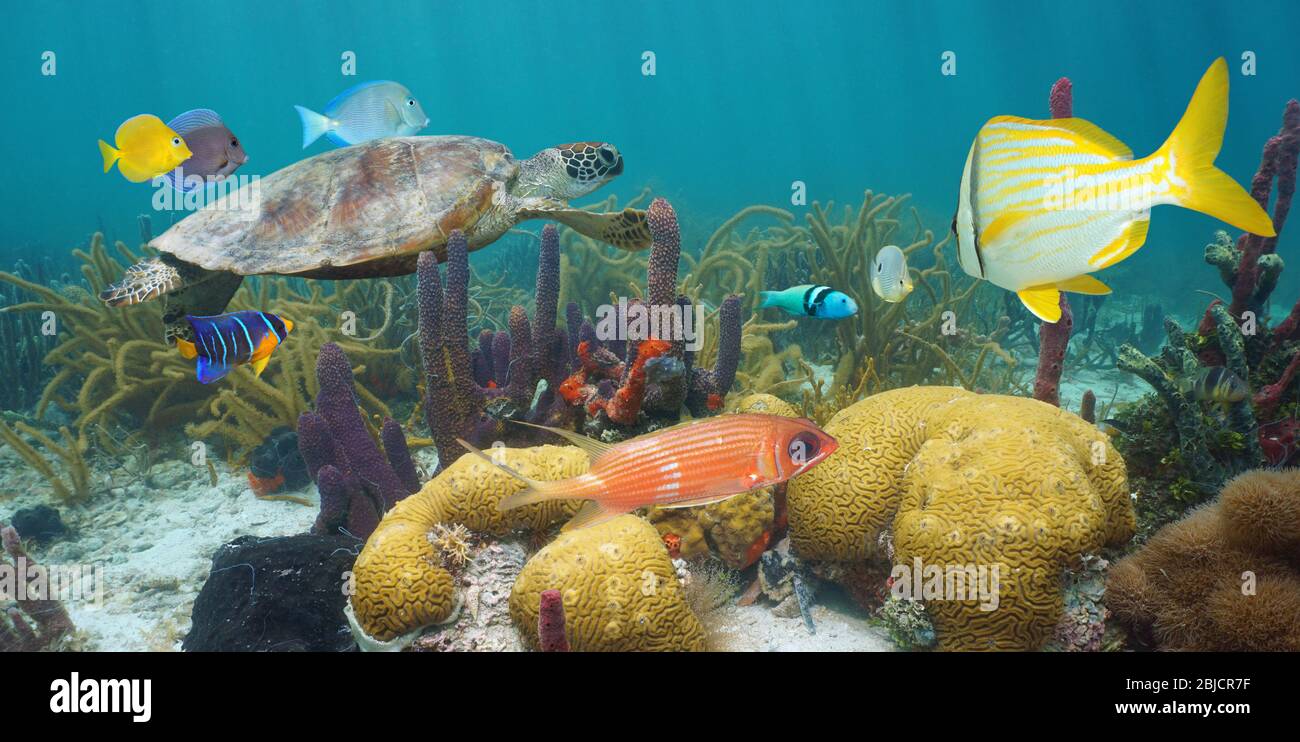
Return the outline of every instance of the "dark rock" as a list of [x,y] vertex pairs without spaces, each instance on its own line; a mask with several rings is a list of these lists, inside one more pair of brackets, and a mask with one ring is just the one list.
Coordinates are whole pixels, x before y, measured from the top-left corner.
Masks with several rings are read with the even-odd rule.
[[222,546],[214,556],[212,570],[194,604],[191,629],[181,645],[185,651],[348,651],[355,647],[343,610],[346,602],[343,586],[360,546],[357,540],[344,535],[302,535],[268,538],[245,536]]
[[249,461],[250,471],[260,479],[271,479],[281,475],[284,479],[282,487],[287,490],[297,490],[307,485],[310,480],[306,466],[299,451],[297,432],[287,427],[281,427],[272,431],[265,441],[251,453]]
[[10,520],[11,525],[16,529],[21,538],[46,543],[50,542],[67,534],[68,530],[57,510],[47,505],[38,505],[33,507],[19,510],[14,513]]

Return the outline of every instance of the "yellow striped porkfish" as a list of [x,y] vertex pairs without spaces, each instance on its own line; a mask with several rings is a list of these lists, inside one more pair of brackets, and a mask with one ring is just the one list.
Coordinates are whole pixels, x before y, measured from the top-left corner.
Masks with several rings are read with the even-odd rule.
[[177,339],[177,346],[183,357],[196,360],[196,374],[200,383],[207,384],[221,379],[237,366],[249,364],[259,377],[265,368],[273,351],[281,344],[294,327],[293,321],[268,312],[254,311],[240,311],[213,316],[185,316],[194,333],[194,340]]
[[1014,292],[1034,315],[1047,323],[1060,320],[1060,291],[1097,295],[1110,293],[1109,287],[1090,275],[1130,257],[1146,241],[1151,206],[1169,203],[1207,214],[1248,232],[1264,236],[1276,235],[1270,216],[1237,182],[1212,165],[1220,150],[1227,120],[1228,72],[1224,58],[1217,59],[1203,76],[1181,120],[1163,145],[1148,157],[1136,160],[1126,145],[1091,122],[1077,118],[1034,120],[1002,115],[989,120],[979,131],[965,163],[953,229],[957,237],[959,261],[966,273]]

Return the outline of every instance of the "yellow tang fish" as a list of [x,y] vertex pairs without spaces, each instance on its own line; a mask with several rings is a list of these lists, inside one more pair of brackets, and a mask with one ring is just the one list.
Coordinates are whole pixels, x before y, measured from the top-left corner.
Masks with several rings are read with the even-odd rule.
[[1097,295],[1110,293],[1110,288],[1088,274],[1116,264],[1140,248],[1146,240],[1151,206],[1170,203],[1204,213],[1262,237],[1276,235],[1270,217],[1238,183],[1212,165],[1221,148],[1227,118],[1228,70],[1223,58],[1217,59],[1203,76],[1182,118],[1165,143],[1151,155],[1135,161],[1128,146],[1090,122],[1077,118],[1034,120],[1008,116],[994,117],[981,128],[970,150],[961,181],[958,210],[953,222],[961,267],[969,274],[1015,292],[1032,313],[1047,323],[1060,319],[1060,291]]
[[156,116],[149,114],[141,114],[128,119],[119,126],[115,135],[116,148],[101,139],[98,143],[103,159],[104,172],[107,173],[116,161],[122,175],[131,182],[143,182],[170,172],[191,157],[192,153],[183,138]]

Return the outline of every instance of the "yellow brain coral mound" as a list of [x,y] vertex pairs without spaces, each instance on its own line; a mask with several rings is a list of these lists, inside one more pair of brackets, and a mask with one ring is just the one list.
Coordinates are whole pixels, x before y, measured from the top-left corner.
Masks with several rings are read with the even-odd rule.
[[839,411],[825,426],[825,431],[836,438],[840,447],[830,457],[789,483],[787,505],[792,546],[803,558],[840,561],[865,559],[874,553],[878,533],[889,525],[902,495],[901,481],[908,464],[926,437],[925,416],[944,404],[976,395],[955,387],[910,387],[873,395]]
[[622,515],[604,523],[563,533],[531,558],[521,570],[510,596],[510,611],[516,625],[527,640],[536,646],[540,592],[552,588],[561,591],[565,613],[565,628],[570,647],[575,651],[699,651],[704,649],[703,627],[687,605],[672,563],[656,529],[636,515]]
[[[934,572],[921,572],[922,584],[912,586],[934,619],[940,646],[946,649],[1032,649],[1048,640],[1061,615],[1061,572],[1084,555],[1131,538],[1136,526],[1123,461],[1102,432],[1068,412],[1031,399],[970,393],[954,388],[914,387],[877,394],[844,409],[826,427],[841,442],[838,452],[790,485],[789,501],[792,541],[801,556],[826,559],[857,560],[872,554],[878,533],[891,524],[896,565],[939,569],[944,585],[931,582]],[[987,593],[995,574],[998,582],[994,596]]]
[[[399,502],[382,520],[361,551],[353,567],[354,591],[350,603],[360,627],[372,638],[387,642],[421,627],[445,621],[455,608],[452,577],[442,566],[427,535],[437,523],[459,523],[477,532],[501,536],[515,529],[540,529],[570,517],[582,501],[551,501],[501,512],[496,505],[504,497],[524,488],[522,483],[477,457],[465,455],[423,486],[419,492]],[[579,448],[548,445],[522,449],[494,449],[491,454],[526,476],[543,481],[565,479],[586,472],[589,458]]]
[[1112,613],[1145,640],[1169,650],[1220,651],[1300,651],[1300,470],[1278,471],[1262,470],[1243,473],[1225,485],[1218,500],[1159,530],[1142,549],[1114,565],[1107,577],[1105,601]]

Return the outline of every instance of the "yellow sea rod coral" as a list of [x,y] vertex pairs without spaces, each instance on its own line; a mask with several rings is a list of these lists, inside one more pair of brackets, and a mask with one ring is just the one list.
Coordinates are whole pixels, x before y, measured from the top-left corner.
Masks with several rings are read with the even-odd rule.
[[1061,573],[1085,554],[1126,541],[1136,529],[1124,463],[1103,433],[1070,413],[1032,399],[994,395],[979,395],[949,388],[912,387],[874,395],[842,411],[826,427],[840,442],[840,449],[818,467],[791,483],[789,497],[791,537],[801,556],[855,561],[871,554],[879,531],[891,525],[895,564],[912,566],[918,558],[924,567],[997,570],[997,607],[989,611],[987,596],[927,601],[926,607],[935,623],[940,646],[946,649],[1033,649],[1045,643],[1061,616]]
[[510,596],[510,610],[515,623],[528,641],[536,646],[540,595],[547,588],[561,591],[565,612],[565,630],[572,651],[699,651],[704,649],[704,628],[687,605],[674,568],[656,529],[636,515],[623,515],[597,525],[564,533],[534,556],[523,566]]
[[[442,622],[452,615],[454,608],[453,582],[428,535],[437,524],[460,524],[475,532],[501,536],[515,529],[540,529],[570,517],[581,501],[556,501],[536,504],[501,512],[496,505],[502,498],[523,488],[522,483],[476,457],[465,456],[455,462],[416,493],[400,501],[383,519],[357,558],[353,570],[355,587],[350,603],[359,626],[372,638],[387,642],[425,626]],[[529,477],[540,480],[558,480],[575,476],[587,470],[588,456],[577,448],[545,445],[531,448],[493,450],[493,455],[501,455],[503,463]]]

